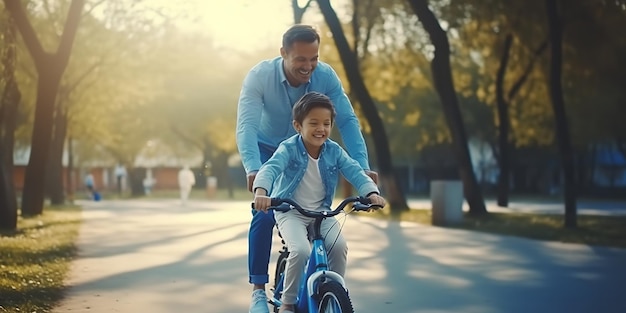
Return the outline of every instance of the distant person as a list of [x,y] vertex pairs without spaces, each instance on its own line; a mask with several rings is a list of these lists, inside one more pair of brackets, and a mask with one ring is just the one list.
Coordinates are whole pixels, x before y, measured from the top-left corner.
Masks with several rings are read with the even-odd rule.
[[117,164],[115,169],[115,173],[117,186],[117,191],[121,196],[123,189],[123,181],[127,174],[126,170],[124,166],[120,164]]
[[84,183],[84,184],[89,193],[90,198],[94,200],[98,201],[100,197],[95,188],[95,182],[93,174],[89,173],[85,176]]
[[96,189],[94,181],[93,174],[89,173],[88,172],[86,176],[85,174],[85,189],[86,187],[88,191],[89,189],[89,194],[93,196],[94,191],[96,191]]
[[178,183],[180,191],[181,204],[184,206],[186,205],[192,188],[196,182],[194,173],[190,170],[189,166],[185,165],[178,173]]
[[154,178],[150,177],[145,177],[142,182],[144,190],[144,192],[146,195],[150,195],[153,187],[154,186],[156,182]]

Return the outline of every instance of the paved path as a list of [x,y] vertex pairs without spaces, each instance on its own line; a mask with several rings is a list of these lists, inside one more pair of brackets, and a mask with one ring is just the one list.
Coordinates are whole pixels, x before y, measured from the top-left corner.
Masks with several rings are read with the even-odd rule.
[[[350,246],[347,281],[356,311],[360,313],[437,313],[452,312],[469,313],[586,312],[626,313],[626,298],[624,294],[626,279],[626,250],[537,241],[406,223],[391,222],[352,216],[348,216],[343,230]],[[68,283],[71,287],[66,298],[54,312],[129,313],[202,313],[247,312],[250,289],[247,279],[247,232],[249,220],[248,202],[192,202],[186,207],[180,207],[175,200],[82,202],[84,219],[79,240],[79,256],[74,262]]]
[[[532,201],[510,201],[507,208],[503,208],[498,206],[495,200],[486,200],[485,204],[489,212],[521,213],[556,214],[564,214],[564,204],[560,202]],[[612,201],[602,200],[577,200],[577,214],[612,216],[610,215],[626,215],[626,201],[620,201],[616,200]],[[431,199],[422,198],[408,200],[409,206],[413,208],[431,209]],[[463,203],[463,210],[466,211],[469,209],[467,202]]]

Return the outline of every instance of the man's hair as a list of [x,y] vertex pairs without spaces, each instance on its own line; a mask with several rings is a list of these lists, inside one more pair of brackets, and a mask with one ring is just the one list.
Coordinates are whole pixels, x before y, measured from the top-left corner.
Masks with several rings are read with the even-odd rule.
[[297,24],[292,26],[284,33],[282,41],[282,47],[286,50],[290,49],[294,42],[303,42],[312,43],[316,41],[319,43],[320,41],[320,37],[318,32],[313,26],[301,24]]
[[331,123],[334,124],[336,112],[332,103],[329,97],[321,93],[317,92],[308,92],[297,101],[294,106],[292,111],[294,120],[299,123],[302,124],[305,118],[313,108],[325,108],[331,111]]

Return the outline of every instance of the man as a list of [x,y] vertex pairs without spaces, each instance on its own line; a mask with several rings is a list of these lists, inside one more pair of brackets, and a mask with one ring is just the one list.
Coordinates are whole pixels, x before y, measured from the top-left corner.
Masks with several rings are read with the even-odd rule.
[[126,170],[124,166],[120,164],[117,164],[115,168],[115,174],[117,181],[117,191],[119,195],[121,195],[123,190],[123,181],[126,175]]
[[181,205],[186,206],[188,198],[192,188],[196,183],[194,174],[191,170],[187,164],[178,172],[178,183],[180,191]]
[[[236,138],[238,147],[247,176],[247,187],[251,190],[256,175],[262,164],[268,160],[281,142],[295,134],[293,127],[292,107],[304,94],[310,91],[320,92],[331,99],[337,112],[336,123],[348,152],[373,179],[377,182],[377,173],[370,171],[366,145],[361,133],[358,119],[336,73],[329,65],[319,61],[319,52],[320,38],[315,28],[307,25],[294,25],[284,33],[279,57],[261,62],[250,70],[243,82],[238,105]],[[268,266],[270,257],[273,228],[275,223],[273,213],[258,213],[254,210],[249,232],[249,249],[248,253],[249,281],[253,286],[252,300],[249,313],[269,313],[265,291],[265,284],[269,281]]]

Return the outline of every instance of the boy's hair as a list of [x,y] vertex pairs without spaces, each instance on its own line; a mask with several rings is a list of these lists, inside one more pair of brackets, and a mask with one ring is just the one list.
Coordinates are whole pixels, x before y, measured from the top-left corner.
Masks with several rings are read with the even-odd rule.
[[290,27],[284,34],[282,40],[282,45],[283,49],[288,50],[290,49],[294,42],[303,42],[312,43],[316,41],[319,43],[320,41],[320,37],[318,32],[313,26],[300,24],[297,24]]
[[336,112],[332,103],[329,97],[321,93],[317,92],[308,92],[299,99],[294,105],[292,112],[294,120],[300,124],[302,124],[305,118],[308,114],[313,108],[325,108],[331,110],[331,123],[334,124],[334,120],[336,115]]

